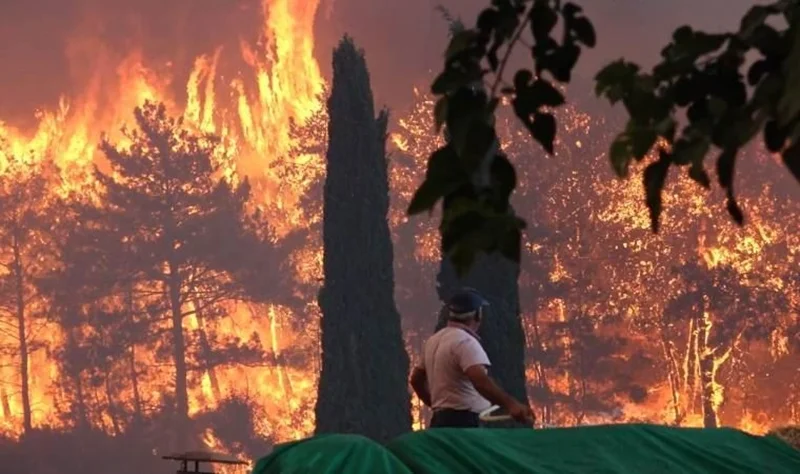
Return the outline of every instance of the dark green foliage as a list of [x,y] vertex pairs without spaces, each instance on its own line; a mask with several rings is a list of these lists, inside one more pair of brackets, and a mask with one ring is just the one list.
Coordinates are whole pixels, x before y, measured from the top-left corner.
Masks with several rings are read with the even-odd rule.
[[[717,181],[727,194],[727,211],[741,225],[745,220],[736,200],[733,181],[737,155],[761,131],[768,150],[780,154],[788,169],[800,182],[800,95],[795,84],[800,84],[800,0],[781,0],[769,5],[754,6],[743,18],[738,33],[710,34],[684,26],[675,30],[671,43],[661,50],[661,61],[647,74],[637,65],[620,58],[596,73],[596,94],[614,104],[622,102],[629,116],[628,125],[610,144],[609,157],[616,175],[627,177],[631,161],[642,161],[657,146],[657,159],[641,171],[653,230],[658,231],[662,207],[661,196],[671,166],[685,167],[689,177],[705,188],[712,186],[704,158],[717,149]],[[444,203],[441,227],[444,253],[463,275],[479,252],[500,252],[508,258],[519,260],[519,235],[525,224],[508,206],[508,189],[514,190],[516,183],[514,172],[497,173],[492,163],[502,157],[494,130],[495,110],[503,94],[509,97],[515,114],[545,151],[553,155],[557,124],[550,110],[566,101],[552,81],[567,83],[583,47],[594,47],[596,39],[595,29],[576,4],[554,0],[495,0],[479,14],[475,28],[453,27],[442,71],[435,79],[430,90],[439,98],[434,111],[437,131],[443,126],[451,141],[428,164],[429,172],[408,209],[409,216],[433,209],[441,199]],[[511,49],[522,44],[531,44],[532,67],[515,72],[512,86],[503,77]],[[775,16],[789,24],[779,29],[767,22]],[[564,28],[559,42],[551,35],[559,21]],[[749,66],[745,59],[753,52],[758,56]],[[527,32],[532,39],[527,43],[519,40]]]
[[[705,188],[710,188],[710,180],[704,166],[704,159],[714,147],[719,150],[716,167],[718,181],[727,194],[727,210],[737,223],[743,224],[744,216],[736,201],[733,182],[737,153],[762,130],[765,147],[773,153],[781,153],[787,166],[799,178],[792,148],[800,132],[800,102],[795,91],[797,82],[792,81],[800,72],[792,57],[800,54],[800,26],[796,22],[798,1],[780,1],[770,5],[752,7],[743,19],[738,32],[726,34],[708,34],[683,25],[674,32],[672,42],[661,51],[661,61],[648,73],[639,72],[639,67],[622,59],[608,65],[596,75],[596,93],[614,103],[622,101],[630,117],[626,131],[619,135],[612,146],[610,155],[614,169],[623,177],[632,158],[641,161],[661,137],[667,146],[659,146],[659,160],[645,168],[644,179],[653,228],[657,231],[661,208],[660,194],[664,186],[663,174],[673,165],[687,168],[689,177]],[[777,30],[766,21],[774,16],[782,16],[790,25],[784,30]],[[676,125],[681,111],[686,113],[687,123],[676,137]],[[746,57],[753,52],[759,56],[747,67]]]
[[382,111],[376,119],[365,58],[350,39],[345,37],[333,55],[333,83],[328,104],[329,118],[329,141],[324,192],[324,286],[320,291],[319,302],[322,313],[322,365],[316,409],[317,433],[357,433],[382,442],[411,430],[410,399],[407,383],[409,358],[405,350],[400,318],[394,300],[393,250],[388,222],[389,194],[385,143],[388,114]]
[[[480,14],[474,29],[453,28],[453,34],[445,55],[444,69],[434,80],[431,89],[438,99],[434,113],[437,129],[444,126],[450,140],[430,157],[425,181],[421,184],[408,209],[410,215],[432,210],[442,199],[444,208],[441,227],[443,252],[462,276],[479,253],[499,253],[512,260],[519,261],[520,234],[525,224],[507,203],[516,185],[515,169],[500,150],[494,123],[494,115],[502,94],[510,98],[516,115],[546,151],[552,155],[557,131],[556,119],[549,109],[564,104],[564,96],[550,81],[569,82],[572,70],[581,52],[580,44],[591,47],[595,42],[595,30],[576,5],[567,2],[562,6],[547,0],[528,2],[497,0]],[[521,69],[514,75],[512,87],[504,84],[503,75],[510,52],[526,31],[533,39],[531,54],[534,60],[534,70]],[[564,30],[560,43],[551,34],[560,17]],[[494,77],[488,84],[484,80],[489,75]]]

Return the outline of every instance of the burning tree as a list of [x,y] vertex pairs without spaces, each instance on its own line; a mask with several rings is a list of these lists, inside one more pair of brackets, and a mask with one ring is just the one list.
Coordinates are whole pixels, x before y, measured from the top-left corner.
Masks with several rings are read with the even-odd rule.
[[[259,220],[247,214],[246,204],[249,196],[249,184],[222,177],[218,142],[214,137],[192,134],[182,126],[182,121],[168,118],[163,105],[147,103],[134,111],[138,130],[124,132],[131,146],[116,146],[105,140],[101,145],[110,166],[110,171],[95,170],[102,200],[98,205],[86,206],[80,211],[81,229],[72,241],[84,251],[71,255],[80,261],[65,262],[66,277],[83,267],[97,280],[105,280],[104,292],[86,296],[93,303],[110,302],[127,317],[128,335],[134,328],[130,325],[143,325],[148,331],[147,343],[172,360],[175,368],[175,406],[180,444],[188,432],[189,402],[188,393],[193,374],[213,371],[219,364],[252,363],[262,359],[263,351],[256,333],[247,342],[234,338],[215,340],[210,322],[226,316],[225,303],[252,298],[264,301],[270,293],[269,269],[279,265],[269,243],[258,231]],[[95,325],[96,333],[108,334],[110,319],[101,326]],[[137,366],[133,360],[130,374],[135,386]],[[191,316],[196,330],[189,332],[185,320]],[[111,316],[84,314],[90,321]],[[138,341],[126,340],[134,348]]]
[[[52,262],[52,245],[50,230],[54,220],[51,196],[48,190],[48,178],[47,161],[34,164],[0,148],[0,157],[4,158],[3,169],[0,175],[0,257],[0,340],[13,341],[10,346],[0,346],[3,352],[16,355],[20,396],[23,414],[23,431],[28,434],[33,427],[30,379],[30,356],[39,346],[36,337],[45,320],[45,305],[35,285],[37,279],[47,273]],[[3,386],[0,390],[0,401],[3,413],[10,414],[9,394]]]
[[327,170],[324,193],[324,285],[319,294],[321,312],[322,365],[316,409],[317,433],[336,432],[358,433],[379,440],[387,440],[411,430],[410,399],[407,383],[409,359],[405,350],[399,315],[395,306],[392,244],[387,217],[389,208],[388,179],[385,144],[388,115],[385,111],[375,117],[368,73],[363,53],[358,51],[350,38],[345,37],[334,52],[333,61],[334,77],[329,101],[329,145],[327,153]]
[[[676,368],[680,367],[678,380],[684,404],[681,408],[689,412],[696,410],[702,412],[703,426],[716,428],[719,424],[719,410],[724,400],[723,388],[718,379],[721,370],[741,343],[757,339],[768,340],[788,309],[784,294],[767,285],[744,282],[733,268],[726,266],[708,269],[700,265],[690,263],[679,269],[679,275],[688,282],[686,290],[672,298],[665,311],[670,320],[669,328],[683,333],[687,342],[684,363],[672,365]],[[689,326],[687,331],[680,330]]]

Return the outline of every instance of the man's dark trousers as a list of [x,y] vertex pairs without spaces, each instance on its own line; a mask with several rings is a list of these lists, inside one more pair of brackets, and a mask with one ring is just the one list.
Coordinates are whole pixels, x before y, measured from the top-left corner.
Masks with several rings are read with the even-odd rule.
[[468,410],[445,409],[435,410],[431,420],[430,428],[476,428],[480,426],[479,414]]

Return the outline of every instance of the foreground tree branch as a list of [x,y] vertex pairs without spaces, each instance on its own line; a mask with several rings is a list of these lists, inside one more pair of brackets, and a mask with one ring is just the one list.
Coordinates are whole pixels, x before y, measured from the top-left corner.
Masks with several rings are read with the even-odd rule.
[[[515,167],[500,150],[495,124],[496,110],[503,96],[509,97],[514,113],[533,137],[549,154],[553,154],[557,123],[551,110],[565,104],[565,98],[552,82],[567,83],[584,47],[593,47],[597,41],[594,28],[577,4],[555,0],[495,0],[479,14],[474,28],[464,29],[460,22],[451,21],[452,36],[445,53],[443,69],[430,86],[437,100],[433,113],[437,132],[445,132],[447,143],[430,155],[425,176],[407,209],[409,216],[431,211],[442,201],[442,250],[463,276],[479,253],[498,252],[517,262],[520,258],[520,233],[527,223],[515,215],[508,202],[517,184]],[[800,81],[800,0],[781,0],[769,5],[752,7],[744,17],[737,33],[708,34],[684,25],[675,31],[672,42],[661,51],[662,60],[647,74],[636,64],[621,59],[610,64],[596,74],[596,94],[615,104],[621,101],[629,117],[628,124],[610,145],[609,156],[617,176],[627,177],[631,160],[641,161],[655,152],[656,158],[641,171],[653,231],[658,233],[666,175],[672,166],[684,167],[691,178],[707,189],[712,183],[703,161],[716,148],[716,178],[728,197],[727,211],[737,223],[744,224],[744,215],[736,200],[733,183],[736,156],[760,132],[769,151],[780,154],[792,174],[800,181],[800,92],[790,86]],[[512,85],[502,87],[508,56],[516,46],[530,44],[521,34],[530,30],[532,65],[515,71]],[[748,66],[745,59],[753,51],[759,58]],[[786,23],[783,29],[771,25],[772,19]],[[552,36],[560,22],[560,42]],[[495,76],[488,88],[485,76]],[[683,113],[687,123],[680,128]]]

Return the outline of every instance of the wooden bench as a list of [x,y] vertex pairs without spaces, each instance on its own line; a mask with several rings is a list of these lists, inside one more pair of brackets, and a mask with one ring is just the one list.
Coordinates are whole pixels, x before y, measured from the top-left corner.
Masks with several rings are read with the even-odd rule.
[[[238,465],[247,465],[250,463],[226,454],[206,451],[190,451],[188,452],[171,454],[166,456],[162,456],[162,459],[176,461],[180,461],[180,467],[176,474],[214,474],[213,471],[207,472],[200,470],[200,463]],[[189,470],[190,463],[193,463],[193,470]]]

